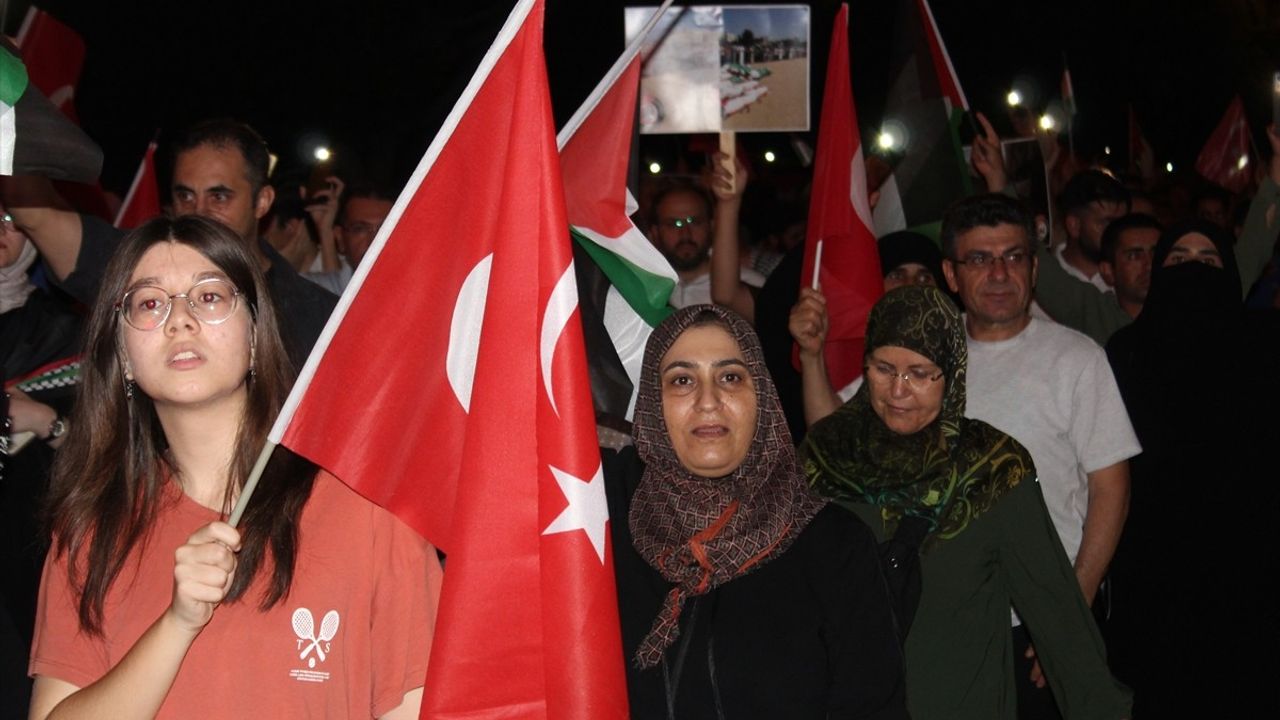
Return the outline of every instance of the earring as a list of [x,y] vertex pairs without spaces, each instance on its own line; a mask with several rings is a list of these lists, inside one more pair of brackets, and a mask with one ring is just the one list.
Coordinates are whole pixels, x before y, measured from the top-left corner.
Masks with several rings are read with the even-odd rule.
[[131,380],[127,379],[125,381],[125,392],[127,401],[132,401],[134,394],[134,387],[135,383]]
[[250,378],[256,378],[256,331],[251,335],[250,352],[250,361],[249,374]]

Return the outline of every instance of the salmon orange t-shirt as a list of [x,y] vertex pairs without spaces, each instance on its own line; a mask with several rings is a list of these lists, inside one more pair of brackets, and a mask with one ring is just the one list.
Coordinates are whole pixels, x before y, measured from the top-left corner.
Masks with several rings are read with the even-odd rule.
[[[223,717],[377,717],[400,705],[405,692],[424,685],[442,573],[434,548],[388,512],[363,498],[325,472],[319,473],[301,517],[299,549],[291,591],[284,600],[264,612],[257,605],[268,576],[262,571],[240,602],[220,605],[188,651],[158,718]],[[76,600],[67,575],[67,555],[49,554],[42,578],[30,673],[59,679],[81,688],[93,683],[113,668],[169,605],[173,584],[174,552],[196,530],[220,516],[186,497],[171,483],[173,490],[144,547],[136,548],[105,598],[103,636],[90,636],[80,630]]]

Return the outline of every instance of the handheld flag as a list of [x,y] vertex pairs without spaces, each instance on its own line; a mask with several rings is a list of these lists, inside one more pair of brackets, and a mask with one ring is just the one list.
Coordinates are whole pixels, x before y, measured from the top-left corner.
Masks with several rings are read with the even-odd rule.
[[891,174],[880,188],[880,199],[874,211],[874,228],[877,236],[904,229],[912,229],[936,238],[944,212],[949,205],[972,191],[972,185],[959,138],[959,130],[969,106],[927,0],[901,0],[898,4],[898,17],[891,58],[892,78],[883,124],[895,142],[894,152],[900,155]]
[[[558,135],[566,205],[575,240],[607,278],[610,287],[592,295],[602,307],[592,309],[598,315],[628,379],[622,411],[598,408],[630,420],[645,344],[653,328],[672,311],[667,301],[679,278],[666,259],[630,219],[638,207],[626,185],[641,64],[639,52],[648,30],[662,17],[665,7],[658,10]],[[593,387],[602,374],[593,367]],[[600,363],[600,356],[593,350],[592,363]]]
[[1250,132],[1242,100],[1238,94],[1230,103],[1223,117],[1198,155],[1195,165],[1197,172],[1210,181],[1234,193],[1243,193],[1250,184],[1253,174],[1252,162],[1257,159],[1250,156]]
[[860,375],[867,321],[871,308],[884,291],[875,238],[872,230],[864,161],[850,79],[848,46],[848,4],[843,4],[835,20],[824,90],[807,231],[802,279],[808,285],[815,276],[828,304],[829,328],[824,352],[829,378],[835,387],[843,387]]
[[29,8],[21,26],[16,41],[28,66],[31,83],[61,112],[79,126],[79,121],[75,110],[74,97],[86,55],[85,43],[78,33],[48,13],[33,6]]
[[78,182],[94,182],[100,172],[103,160],[102,150],[70,120],[56,109],[31,81],[27,68],[12,45],[0,37],[0,175],[37,175],[56,180],[70,180]]
[[352,279],[269,436],[321,465],[365,496],[386,507],[449,554],[424,698],[423,718],[624,718],[627,708],[603,478],[588,390],[576,285],[542,47],[543,1],[520,1],[404,190]]
[[162,207],[159,194],[158,181],[154,158],[157,146],[153,140],[148,146],[133,180],[113,223],[116,228],[131,229],[140,225],[145,221],[160,214]]

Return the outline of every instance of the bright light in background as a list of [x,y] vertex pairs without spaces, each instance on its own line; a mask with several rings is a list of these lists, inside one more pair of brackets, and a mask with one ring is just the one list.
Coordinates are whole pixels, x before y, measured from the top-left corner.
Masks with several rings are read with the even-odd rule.
[[1053,130],[1056,125],[1054,118],[1050,115],[1046,114],[1040,117],[1039,124],[1040,128],[1044,130]]
[[313,151],[314,158],[318,161],[322,162],[330,160],[332,156],[330,149],[324,146],[319,146]]
[[1165,166],[1166,172],[1171,173],[1174,171],[1174,167],[1172,162],[1167,162]]
[[1237,170],[1243,170],[1248,164],[1248,155],[1242,155],[1239,159],[1237,163]]
[[764,158],[766,162],[772,163],[776,161],[776,156],[774,152],[770,151],[766,151],[764,154]]
[[897,140],[891,132],[887,131],[883,131],[878,135],[877,142],[878,146],[883,150],[891,150],[895,148],[897,144]]
[[1104,154],[1109,155],[1113,154],[1110,146],[1104,146]]
[[1022,104],[1023,100],[1021,93],[1016,90],[1010,90],[1006,97],[1007,104],[1011,107],[1016,107]]
[[661,173],[662,169],[661,165],[657,162],[651,162],[648,167],[650,173],[655,175]]

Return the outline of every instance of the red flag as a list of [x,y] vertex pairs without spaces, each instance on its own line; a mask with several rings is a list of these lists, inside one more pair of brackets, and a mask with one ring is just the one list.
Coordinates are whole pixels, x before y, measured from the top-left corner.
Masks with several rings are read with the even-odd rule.
[[53,104],[79,125],[74,104],[74,96],[86,53],[86,47],[79,34],[49,14],[35,7],[30,7],[17,36],[17,42],[28,70],[29,79]]
[[1249,185],[1253,172],[1251,165],[1254,159],[1250,157],[1250,133],[1241,97],[1237,95],[1232,101],[1222,119],[1205,144],[1195,163],[1196,170],[1205,178],[1234,193],[1244,192]]
[[848,5],[842,4],[833,29],[816,154],[802,278],[812,282],[817,244],[823,243],[819,283],[826,298],[830,324],[824,353],[829,377],[835,388],[843,387],[861,374],[866,325],[870,309],[883,293],[883,282],[871,220],[864,163],[850,81],[848,47]]
[[114,226],[118,228],[131,229],[140,225],[145,221],[162,213],[154,156],[158,145],[154,141],[149,144],[129,189],[114,220]]
[[627,706],[605,497],[590,395],[557,149],[542,48],[543,1],[520,1],[399,198],[346,291],[271,434],[405,520],[449,555],[421,715],[432,718],[625,718]]

